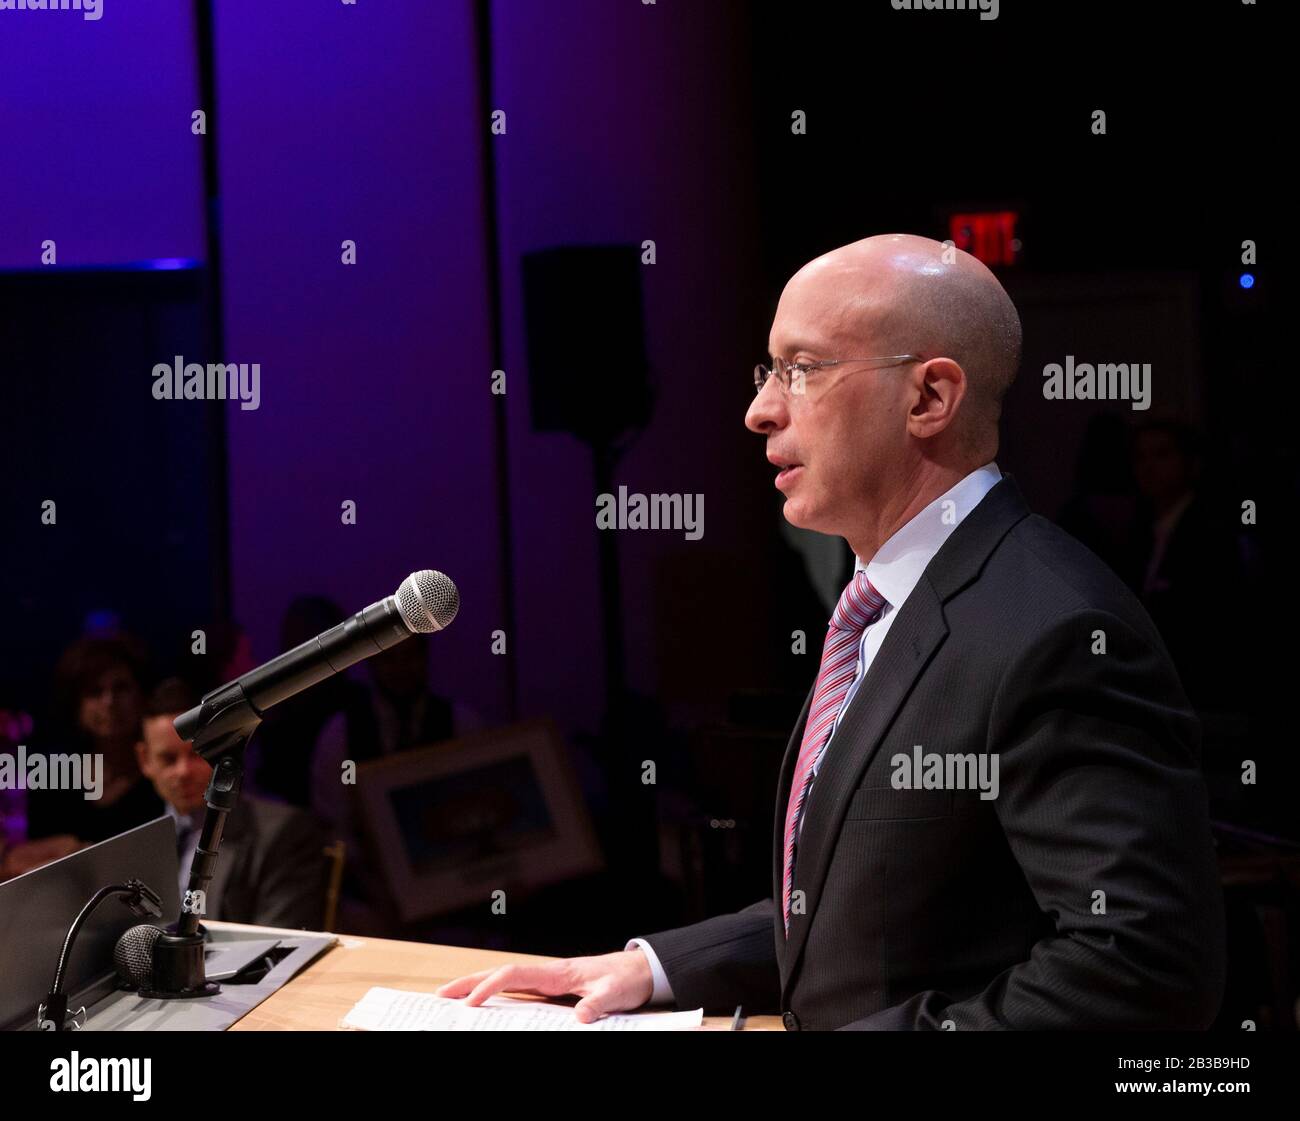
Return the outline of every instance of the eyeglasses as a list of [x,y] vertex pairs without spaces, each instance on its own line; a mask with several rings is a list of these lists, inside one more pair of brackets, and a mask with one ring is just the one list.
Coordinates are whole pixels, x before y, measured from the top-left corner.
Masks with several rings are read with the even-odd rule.
[[756,393],[761,391],[774,374],[779,383],[786,392],[804,393],[803,384],[811,371],[843,364],[854,364],[863,363],[863,369],[878,369],[924,360],[921,356],[910,354],[854,359],[823,360],[809,363],[790,363],[779,356],[773,360],[771,368],[759,363],[754,370],[754,382]]

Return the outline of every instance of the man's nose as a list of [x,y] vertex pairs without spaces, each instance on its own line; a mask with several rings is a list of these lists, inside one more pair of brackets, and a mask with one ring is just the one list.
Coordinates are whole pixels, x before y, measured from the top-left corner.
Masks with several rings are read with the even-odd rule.
[[786,399],[777,383],[777,379],[773,376],[757,394],[750,405],[745,418],[746,427],[755,433],[764,434],[784,427],[788,422],[788,412]]

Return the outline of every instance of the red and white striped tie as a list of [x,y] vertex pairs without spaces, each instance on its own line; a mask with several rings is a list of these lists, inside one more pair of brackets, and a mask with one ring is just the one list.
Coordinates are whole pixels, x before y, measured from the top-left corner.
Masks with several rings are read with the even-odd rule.
[[790,926],[792,881],[796,840],[798,836],[800,817],[813,777],[813,765],[825,746],[856,673],[858,651],[864,629],[879,618],[887,603],[861,570],[844,590],[830,621],[817,682],[792,782],[785,824],[783,910],[786,934]]

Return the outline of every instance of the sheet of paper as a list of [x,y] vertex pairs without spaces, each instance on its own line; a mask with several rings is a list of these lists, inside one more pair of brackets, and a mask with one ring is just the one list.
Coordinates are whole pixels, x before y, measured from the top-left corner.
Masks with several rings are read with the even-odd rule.
[[377,987],[372,987],[340,1022],[340,1028],[353,1030],[390,1031],[641,1031],[686,1030],[700,1027],[703,1019],[702,1008],[691,1011],[610,1014],[590,1024],[581,1023],[576,1019],[573,1008],[494,995],[477,1007],[466,1006],[462,1000],[440,997],[432,994]]

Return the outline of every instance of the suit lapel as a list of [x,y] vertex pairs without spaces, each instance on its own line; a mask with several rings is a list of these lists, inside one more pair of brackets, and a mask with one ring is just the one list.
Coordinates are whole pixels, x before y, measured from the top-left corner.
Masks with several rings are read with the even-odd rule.
[[845,812],[861,778],[920,673],[949,634],[942,603],[975,578],[1002,537],[1029,512],[1012,476],[1006,474],[950,534],[901,608],[824,753],[822,763],[804,804],[802,832],[798,844],[792,890],[804,890],[805,916],[793,918],[787,943],[782,912],[784,818],[793,774],[815,685],[809,694],[783,760],[778,785],[774,853],[775,930],[784,1000],[816,910]]

